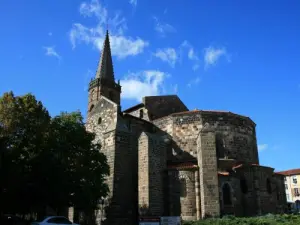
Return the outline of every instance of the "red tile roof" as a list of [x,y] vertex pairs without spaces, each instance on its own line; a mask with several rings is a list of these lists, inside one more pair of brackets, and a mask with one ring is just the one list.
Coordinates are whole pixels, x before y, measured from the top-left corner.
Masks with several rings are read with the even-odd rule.
[[279,174],[287,176],[300,174],[300,169],[293,169],[289,170],[276,172],[276,174]]
[[172,164],[167,166],[168,169],[187,169],[194,168],[198,168],[198,165],[194,163],[189,162],[185,162],[185,163]]
[[218,172],[218,175],[229,176],[229,172]]
[[[236,169],[244,166],[244,164],[240,164],[235,166],[231,169]],[[258,164],[248,164],[251,166],[261,166]]]

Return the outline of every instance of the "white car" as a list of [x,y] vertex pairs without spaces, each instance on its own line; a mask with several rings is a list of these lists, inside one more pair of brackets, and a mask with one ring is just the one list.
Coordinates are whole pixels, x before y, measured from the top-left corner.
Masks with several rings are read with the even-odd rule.
[[66,218],[67,217],[57,216],[51,216],[47,217],[43,220],[39,222],[32,222],[31,225],[78,225],[80,224],[73,223]]

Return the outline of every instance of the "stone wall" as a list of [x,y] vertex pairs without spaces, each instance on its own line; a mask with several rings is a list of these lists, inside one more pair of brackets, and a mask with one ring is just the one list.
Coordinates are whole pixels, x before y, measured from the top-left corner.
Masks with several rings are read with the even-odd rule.
[[166,167],[165,154],[166,150],[166,146],[161,137],[153,134],[143,132],[139,139],[139,175],[139,205],[148,207],[148,213],[152,215],[159,216],[164,213],[164,184],[163,180],[164,176],[163,172]]
[[179,170],[177,174],[178,174],[178,177],[173,177],[173,183],[172,187],[173,187],[172,193],[173,195],[172,197],[173,201],[177,199],[179,199],[180,207],[180,216],[181,214],[183,220],[196,220],[197,218],[196,205],[196,199],[195,174],[195,170]]
[[175,153],[169,160],[173,161],[177,160],[181,161],[185,160],[196,161],[197,159],[197,138],[202,127],[201,120],[201,116],[199,113],[190,113],[183,113],[179,115],[173,115],[173,139],[176,144],[173,147]]
[[276,174],[273,174],[273,181],[276,186],[277,196],[277,211],[278,213],[282,213],[287,211],[287,201],[286,197],[285,188],[284,175],[278,174],[274,173]]
[[214,130],[216,133],[216,138],[217,152],[218,158],[227,158],[234,159],[240,162],[258,163],[258,155],[255,130],[255,125],[249,118],[234,114],[233,113],[223,112],[201,111],[201,115],[203,130]]
[[[150,121],[170,115],[173,113],[183,112],[188,110],[187,108],[181,100],[175,95],[169,95],[167,96],[148,96],[143,98],[143,104],[140,104],[134,107],[124,111],[124,112],[139,118],[146,119],[144,120]],[[143,117],[141,117],[141,110],[142,112]]]
[[177,95],[167,95],[165,96],[148,96],[143,98],[143,102],[145,106],[149,113],[149,117],[152,121],[153,120],[170,115],[170,114],[175,113],[186,111],[188,111],[188,109],[185,105],[179,98]]
[[173,145],[173,156],[171,153],[169,160],[172,161],[177,160],[181,161],[188,160],[195,160],[197,154],[196,147],[196,139],[199,134],[200,130],[213,130],[216,134],[216,149],[218,158],[224,158],[233,159],[241,163],[246,162],[255,163],[259,163],[258,156],[257,143],[256,138],[255,125],[249,118],[227,112],[203,111],[199,111],[195,110],[195,111],[176,113],[168,117],[164,117],[153,121],[154,124],[167,133],[172,136],[174,142]]
[[115,129],[116,128],[118,113],[119,108],[116,104],[109,100],[104,97],[101,97],[98,102],[94,106],[92,111],[88,113],[88,115],[86,123],[86,128],[87,130],[96,134],[95,141],[94,139],[95,142],[103,144],[103,134],[110,131]]

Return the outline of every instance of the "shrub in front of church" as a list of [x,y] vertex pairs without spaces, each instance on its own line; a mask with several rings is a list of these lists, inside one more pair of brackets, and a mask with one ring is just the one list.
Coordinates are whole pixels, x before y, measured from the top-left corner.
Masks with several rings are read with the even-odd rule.
[[242,218],[231,216],[226,216],[222,218],[218,219],[210,219],[195,221],[189,221],[183,222],[183,225],[296,225],[300,224],[300,214],[298,215],[292,214],[276,215],[268,214],[268,215],[257,217]]

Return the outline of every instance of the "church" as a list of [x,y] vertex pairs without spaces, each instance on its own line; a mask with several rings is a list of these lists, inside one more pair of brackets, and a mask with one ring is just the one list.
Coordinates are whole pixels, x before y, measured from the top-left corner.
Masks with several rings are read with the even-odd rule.
[[126,225],[137,224],[139,218],[145,216],[181,216],[182,220],[195,220],[226,215],[245,216],[251,216],[284,212],[286,208],[286,197],[283,176],[274,172],[274,168],[267,167],[259,164],[258,150],[256,136],[256,125],[249,117],[240,115],[227,111],[203,110],[189,110],[177,95],[153,96],[145,96],[141,103],[122,111],[120,104],[122,87],[119,82],[115,82],[109,37],[107,31],[96,74],[89,84],[88,95],[88,109],[86,125],[87,130],[96,134],[95,142],[101,143],[101,151],[106,155],[110,170],[110,175],[107,179],[110,192],[105,204],[105,218],[106,224],[118,224]]

